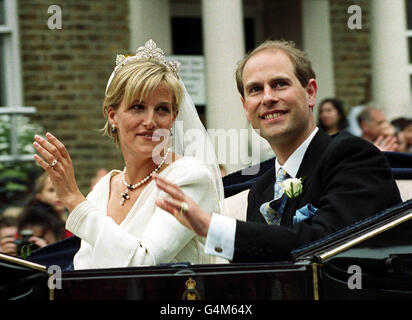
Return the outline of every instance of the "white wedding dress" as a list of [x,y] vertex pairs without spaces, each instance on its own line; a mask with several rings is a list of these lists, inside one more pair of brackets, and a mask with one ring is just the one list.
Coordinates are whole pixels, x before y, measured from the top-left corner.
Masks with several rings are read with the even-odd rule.
[[[65,227],[82,239],[80,248],[74,258],[74,269],[83,269],[156,265],[160,263],[179,262],[190,262],[195,264],[214,263],[214,256],[204,255],[204,246],[205,238],[198,237],[195,233],[182,225],[170,214],[155,205],[155,200],[160,196],[165,196],[164,192],[160,191],[151,179],[123,221],[118,225],[111,217],[107,216],[110,182],[111,177],[122,172],[113,170],[101,179],[87,197],[87,200],[78,205],[69,216]],[[176,184],[208,213],[218,212],[216,188],[214,186],[214,177],[201,161],[192,157],[184,157],[167,166],[159,175]]]

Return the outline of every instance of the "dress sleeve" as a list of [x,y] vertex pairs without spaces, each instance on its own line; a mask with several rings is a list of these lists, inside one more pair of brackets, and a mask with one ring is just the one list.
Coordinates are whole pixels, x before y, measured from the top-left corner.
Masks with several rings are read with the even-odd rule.
[[[99,214],[99,208],[90,201],[86,200],[77,206],[68,217],[66,228],[90,244],[93,248],[91,260],[93,266],[102,268],[111,267],[119,267],[149,265],[171,262],[180,251],[195,237],[195,233],[182,225],[170,214],[156,206],[153,214],[141,238],[135,238],[114,222],[113,218]],[[190,170],[186,167],[180,166],[170,173],[167,178],[180,186],[183,191],[203,207],[209,207],[209,213],[213,210],[210,199],[214,198],[211,178],[206,168],[200,166],[194,170]]]

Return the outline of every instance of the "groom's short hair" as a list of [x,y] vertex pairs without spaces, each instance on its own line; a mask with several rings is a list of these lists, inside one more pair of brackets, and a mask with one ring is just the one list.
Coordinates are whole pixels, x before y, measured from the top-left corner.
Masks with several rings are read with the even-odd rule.
[[315,79],[316,76],[311,63],[306,53],[300,49],[296,48],[294,42],[290,41],[282,40],[266,40],[266,41],[245,55],[245,56],[238,64],[235,75],[236,75],[237,88],[242,97],[244,97],[243,75],[243,71],[246,64],[249,59],[255,54],[264,50],[273,50],[275,51],[280,50],[287,54],[291,60],[294,67],[294,71],[296,76],[301,84],[305,89],[310,79]]

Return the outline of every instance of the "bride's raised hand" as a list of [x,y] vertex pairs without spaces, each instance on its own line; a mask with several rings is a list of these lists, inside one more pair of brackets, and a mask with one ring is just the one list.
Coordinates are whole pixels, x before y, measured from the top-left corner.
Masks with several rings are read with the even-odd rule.
[[80,191],[76,181],[72,161],[63,143],[50,133],[46,133],[47,140],[36,134],[33,145],[39,155],[34,155],[34,160],[47,172],[56,191],[58,197],[69,211],[71,211],[80,203],[85,200],[85,198]]

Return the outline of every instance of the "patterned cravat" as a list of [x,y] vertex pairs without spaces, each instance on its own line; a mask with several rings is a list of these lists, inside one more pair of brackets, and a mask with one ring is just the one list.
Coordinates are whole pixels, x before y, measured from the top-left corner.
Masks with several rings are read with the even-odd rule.
[[284,189],[282,183],[288,176],[287,172],[281,167],[276,174],[276,181],[274,185],[274,199],[268,202],[261,204],[260,211],[268,224],[275,225],[279,225],[281,220],[282,211],[285,203],[282,197],[284,193]]

